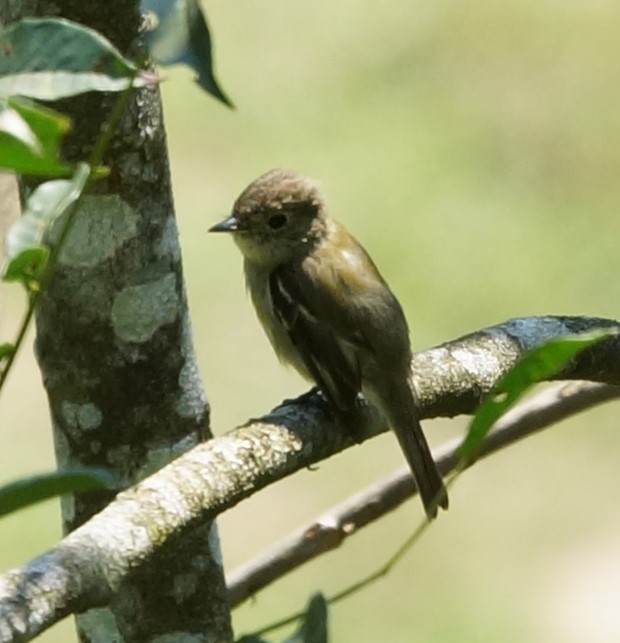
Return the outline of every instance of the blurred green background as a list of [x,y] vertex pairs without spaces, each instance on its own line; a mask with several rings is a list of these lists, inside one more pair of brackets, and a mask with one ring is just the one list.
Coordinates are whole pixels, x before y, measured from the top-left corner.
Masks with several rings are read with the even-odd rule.
[[[231,113],[195,88],[187,71],[173,71],[163,90],[175,193],[196,344],[213,414],[214,432],[222,433],[308,387],[276,362],[245,296],[239,254],[229,239],[207,236],[207,228],[228,213],[233,200],[249,181],[274,166],[293,167],[321,180],[332,211],[367,247],[403,303],[417,350],[514,316],[549,313],[618,316],[618,208],[620,204],[620,4],[615,0],[475,0],[468,3],[421,0],[415,3],[242,1],[212,1],[204,4],[214,36],[219,77],[238,108]],[[333,641],[390,641],[600,643],[620,640],[620,514],[615,505],[620,491],[618,410],[612,405],[576,418],[476,466],[461,479],[452,495],[451,508],[389,577],[332,609]],[[388,434],[258,494],[222,517],[220,527],[226,565],[231,569],[346,496],[403,463],[395,440]],[[251,631],[302,607],[313,590],[334,593],[374,569],[407,537],[422,516],[417,500],[351,539],[346,546],[281,581],[235,613],[236,633]],[[33,357],[25,350],[0,405],[3,480],[53,467],[46,403]],[[52,545],[59,535],[56,503],[48,503],[3,520],[0,525],[0,568],[8,569]],[[427,433],[435,444],[464,429],[464,420],[425,422]],[[10,294],[2,322],[2,337],[9,337],[22,302]],[[75,641],[70,622],[65,622],[40,638],[47,643]]]

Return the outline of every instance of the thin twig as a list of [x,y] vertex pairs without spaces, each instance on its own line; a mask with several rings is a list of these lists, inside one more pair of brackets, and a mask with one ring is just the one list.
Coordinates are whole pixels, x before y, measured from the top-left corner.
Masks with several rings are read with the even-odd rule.
[[6,357],[4,364],[0,364],[0,391],[1,391],[7,378],[16,356],[25,338],[31,320],[34,313],[36,302],[36,294],[28,290],[27,294],[28,298],[27,307],[21,320],[17,335],[11,350]]
[[[320,517],[229,574],[227,580],[231,605],[236,607],[262,589],[289,572],[330,550],[335,549],[361,528],[391,512],[417,492],[409,468],[403,467],[386,478],[354,495],[326,512]],[[517,406],[503,417],[482,444],[480,456],[484,457],[524,437],[560,421],[576,413],[620,396],[620,387],[586,382],[556,384]],[[454,440],[440,448],[436,455],[438,466],[444,475],[453,470],[457,463],[459,440]],[[379,578],[389,572],[393,564],[391,560],[374,574]],[[366,580],[357,584],[365,585]]]

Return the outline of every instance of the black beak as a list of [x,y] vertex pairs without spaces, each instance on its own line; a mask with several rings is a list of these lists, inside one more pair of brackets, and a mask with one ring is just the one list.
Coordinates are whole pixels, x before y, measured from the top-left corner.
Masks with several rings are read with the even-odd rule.
[[234,232],[240,229],[239,222],[235,215],[232,215],[227,218],[209,228],[209,232]]

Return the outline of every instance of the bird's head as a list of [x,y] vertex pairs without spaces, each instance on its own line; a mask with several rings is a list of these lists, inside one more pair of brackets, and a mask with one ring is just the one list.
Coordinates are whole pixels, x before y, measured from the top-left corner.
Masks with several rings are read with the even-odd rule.
[[309,251],[324,235],[326,218],[324,202],[316,183],[304,176],[292,171],[276,169],[263,175],[251,183],[235,201],[231,215],[211,228],[210,232],[230,232],[247,260],[265,267],[277,266]]

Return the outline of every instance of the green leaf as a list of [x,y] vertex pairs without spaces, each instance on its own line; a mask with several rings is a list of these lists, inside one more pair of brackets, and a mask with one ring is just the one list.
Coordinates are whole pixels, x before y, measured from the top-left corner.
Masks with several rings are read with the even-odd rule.
[[14,345],[10,343],[5,343],[0,345],[0,364],[14,353],[15,349]]
[[70,123],[69,119],[58,113],[26,99],[13,97],[9,99],[0,99],[0,166],[22,174],[54,176],[65,176],[71,174],[71,166],[58,160],[59,149],[62,139],[69,129]]
[[27,248],[21,251],[12,259],[6,264],[3,275],[3,280],[7,282],[13,282],[17,281],[23,283],[28,290],[34,290],[46,266],[49,255],[49,248],[42,246]]
[[16,110],[9,108],[6,100],[0,100],[0,133],[21,143],[35,153],[41,154],[41,144],[28,124]]
[[528,352],[499,380],[494,389],[484,400],[473,418],[465,438],[460,448],[460,456],[464,462],[470,462],[476,451],[496,421],[507,411],[535,384],[548,380],[558,373],[581,351],[613,335],[614,331],[602,329],[586,333],[553,339],[534,348]]
[[77,23],[57,18],[28,18],[11,24],[0,32],[0,96],[20,95],[43,100],[55,100],[91,91],[122,91],[133,81],[134,86],[141,86],[158,81],[153,74],[138,71],[107,39],[95,31]]
[[115,489],[117,485],[112,475],[105,470],[84,468],[75,468],[24,478],[0,487],[0,515],[4,515],[54,496],[87,491],[109,489]]
[[203,89],[232,109],[233,104],[220,87],[214,75],[211,37],[205,16],[196,0],[179,0],[175,2],[168,0],[142,0],[141,7],[143,12],[155,17],[155,27],[145,35],[151,56],[160,64],[167,65],[181,63],[187,65],[197,73],[196,81]]
[[69,180],[60,179],[46,182],[38,186],[28,200],[24,214],[9,227],[5,239],[7,262],[2,276],[5,281],[21,281],[29,289],[33,289],[41,274],[50,250],[43,245],[47,229],[81,196],[90,174],[90,167],[82,162],[78,167],[73,178]]
[[327,643],[328,639],[328,604],[323,594],[319,592],[313,595],[309,603],[303,620],[298,630],[293,636],[288,638],[284,643]]

